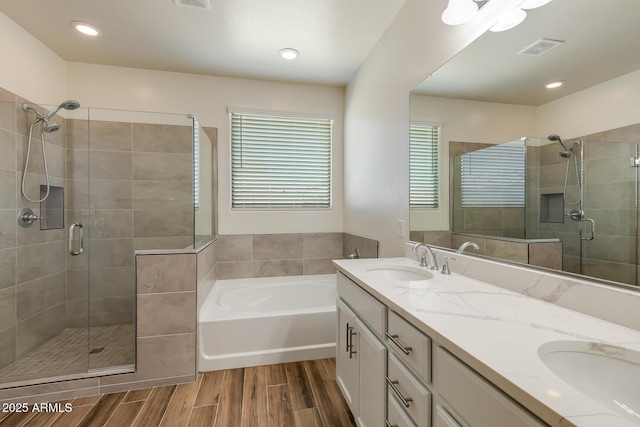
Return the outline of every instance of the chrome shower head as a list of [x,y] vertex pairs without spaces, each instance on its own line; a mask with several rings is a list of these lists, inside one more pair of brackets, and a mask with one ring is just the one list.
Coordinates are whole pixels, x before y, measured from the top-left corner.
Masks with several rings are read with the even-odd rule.
[[61,125],[57,123],[53,122],[49,122],[48,120],[44,120],[43,123],[44,128],[43,128],[45,132],[50,133],[54,132],[60,129]]
[[48,119],[52,117],[57,114],[60,109],[71,110],[69,111],[74,110],[79,108],[81,104],[77,101],[73,100],[68,100],[63,102],[57,107],[55,109],[45,116]]
[[561,157],[567,158],[571,157],[571,148],[567,147],[567,146],[562,140],[559,135],[555,134],[552,134],[548,136],[548,140],[552,141],[553,142],[559,142],[563,148],[563,151],[559,153]]

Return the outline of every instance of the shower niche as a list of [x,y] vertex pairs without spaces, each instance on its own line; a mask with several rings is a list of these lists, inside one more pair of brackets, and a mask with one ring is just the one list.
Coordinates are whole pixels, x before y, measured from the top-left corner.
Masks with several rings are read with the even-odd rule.
[[[12,241],[0,234],[0,306],[12,308],[0,312],[0,389],[34,384],[132,372],[136,372],[136,308],[135,251],[149,249],[183,250],[194,247],[197,235],[213,235],[215,230],[211,155],[216,151],[205,132],[200,129],[194,117],[186,115],[83,108],[75,101],[51,106],[0,101],[0,124],[14,122],[23,127],[4,131],[12,132],[16,141],[26,141],[17,151],[18,161],[7,170],[7,163],[0,163],[0,193],[14,195],[19,204],[0,207],[12,213],[15,232]],[[20,212],[28,210],[32,227],[20,227],[15,221]],[[200,165],[201,175],[194,174],[196,164]],[[9,180],[4,176],[17,176],[19,181]],[[200,203],[196,212],[195,199]],[[27,142],[31,132],[31,147]]]
[[564,206],[563,193],[546,193],[540,195],[540,223],[564,223]]

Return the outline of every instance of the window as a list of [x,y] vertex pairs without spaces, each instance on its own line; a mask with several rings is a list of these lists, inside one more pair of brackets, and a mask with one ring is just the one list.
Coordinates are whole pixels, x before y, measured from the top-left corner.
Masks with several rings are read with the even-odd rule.
[[247,209],[319,209],[331,207],[331,154],[332,120],[317,118],[279,116],[231,111],[231,162],[232,208]]
[[525,161],[525,145],[523,139],[498,145],[463,154],[461,158],[461,177],[462,207],[525,207],[525,176],[526,172]]
[[410,208],[439,208],[439,174],[440,126],[430,125],[421,125],[415,124],[410,126],[410,181],[409,185],[410,189]]

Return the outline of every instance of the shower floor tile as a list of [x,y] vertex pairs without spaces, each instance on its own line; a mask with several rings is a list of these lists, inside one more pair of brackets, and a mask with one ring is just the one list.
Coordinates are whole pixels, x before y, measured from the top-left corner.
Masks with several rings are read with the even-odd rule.
[[[120,324],[122,325],[101,326],[86,328],[68,328],[45,343],[34,349],[0,370],[0,382],[8,382],[44,376],[56,376],[96,369],[133,364],[135,360],[135,329],[133,324]],[[105,348],[101,351],[96,353],[90,353],[91,349]]]

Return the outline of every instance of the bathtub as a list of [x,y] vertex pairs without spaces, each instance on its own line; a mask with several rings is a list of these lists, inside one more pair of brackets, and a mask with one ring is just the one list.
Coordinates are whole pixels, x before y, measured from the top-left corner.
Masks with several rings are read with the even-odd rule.
[[205,299],[198,313],[198,371],[209,371],[322,358],[335,357],[336,311],[336,274],[323,275],[221,280],[217,281]]

